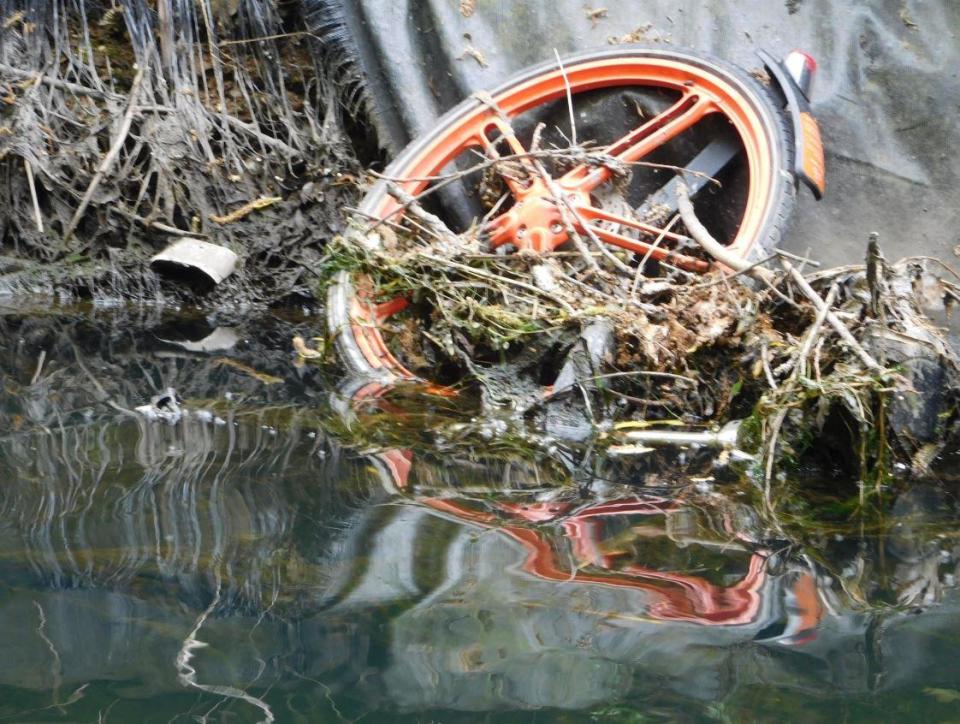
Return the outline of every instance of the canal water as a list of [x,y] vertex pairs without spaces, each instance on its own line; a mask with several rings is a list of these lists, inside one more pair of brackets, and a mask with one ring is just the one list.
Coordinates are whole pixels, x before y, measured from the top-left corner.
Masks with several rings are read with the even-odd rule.
[[587,444],[572,446],[475,422],[464,400],[393,393],[295,362],[290,338],[320,329],[319,317],[169,314],[156,309],[85,308],[0,312],[0,722],[339,722],[960,721],[960,515],[949,458],[936,477],[865,491],[839,473],[792,471],[771,511],[750,481],[694,451],[659,451],[643,461],[608,461]]

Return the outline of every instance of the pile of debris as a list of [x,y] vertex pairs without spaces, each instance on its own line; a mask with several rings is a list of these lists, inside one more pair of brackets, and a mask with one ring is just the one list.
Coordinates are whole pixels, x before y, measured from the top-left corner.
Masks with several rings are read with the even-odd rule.
[[394,183],[389,190],[406,212],[383,221],[358,218],[337,251],[337,269],[347,264],[371,301],[382,303],[401,296],[411,302],[406,311],[383,322],[384,337],[404,365],[424,378],[452,383],[476,382],[487,409],[509,409],[511,416],[544,415],[547,427],[558,427],[549,410],[575,406],[587,415],[587,433],[604,432],[617,452],[644,452],[648,442],[669,441],[677,430],[714,430],[739,420],[734,436],[712,434],[689,440],[734,445],[755,451],[758,470],[769,481],[777,460],[801,461],[810,451],[856,474],[882,479],[905,465],[921,475],[956,423],[953,408],[960,366],[942,331],[928,322],[924,309],[948,309],[960,296],[960,277],[936,259],[918,258],[888,264],[872,238],[865,264],[804,275],[804,266],[816,263],[781,251],[752,265],[726,253],[699,222],[689,198],[680,190],[679,208],[684,228],[714,270],[702,276],[579,238],[567,252],[489,254],[481,225],[456,234],[441,218],[427,210],[423,195],[413,199]]

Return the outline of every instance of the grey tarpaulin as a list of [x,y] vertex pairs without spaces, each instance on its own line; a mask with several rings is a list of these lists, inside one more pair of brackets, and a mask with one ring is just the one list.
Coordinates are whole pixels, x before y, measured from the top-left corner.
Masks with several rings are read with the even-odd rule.
[[960,141],[960,2],[954,0],[500,0],[344,0],[343,19],[369,83],[367,92],[378,115],[381,141],[393,154],[415,135],[428,131],[436,117],[475,90],[492,88],[517,70],[560,54],[604,46],[631,34],[637,39],[703,50],[752,69],[759,66],[755,53],[761,47],[779,56],[797,47],[813,53],[820,66],[813,99],[827,149],[828,194],[819,204],[803,192],[789,237],[789,247],[801,253],[808,248],[825,263],[860,261],[868,233],[877,230],[888,258],[927,252],[956,262],[953,250],[960,241],[960,158],[956,155]]

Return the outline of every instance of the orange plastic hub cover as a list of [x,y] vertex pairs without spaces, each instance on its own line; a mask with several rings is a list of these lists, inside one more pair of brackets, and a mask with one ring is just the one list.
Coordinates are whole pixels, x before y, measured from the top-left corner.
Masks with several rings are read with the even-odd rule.
[[[527,188],[517,192],[515,205],[491,221],[486,228],[492,249],[508,243],[512,244],[519,250],[530,250],[538,252],[552,251],[567,241],[569,234],[562,211],[545,183],[535,179]],[[567,202],[574,207],[589,204],[589,196],[585,192],[567,190],[563,192]]]

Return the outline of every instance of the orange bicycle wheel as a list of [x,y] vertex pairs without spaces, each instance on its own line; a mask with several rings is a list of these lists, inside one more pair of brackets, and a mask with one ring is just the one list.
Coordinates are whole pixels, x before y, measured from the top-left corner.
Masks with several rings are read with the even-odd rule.
[[[566,109],[568,94],[576,104],[585,104],[601,93],[625,91],[658,93],[664,100],[654,113],[645,114],[638,108],[636,124],[600,147],[610,164],[576,165],[548,178],[554,192],[558,187],[602,242],[697,272],[709,271],[711,264],[669,246],[650,244],[651,236],[680,242],[684,235],[616,213],[596,201],[601,191],[612,183],[613,165],[642,164],[704,127],[732,137],[736,148],[739,196],[733,208],[737,219],[721,237],[734,253],[749,261],[763,257],[778,243],[796,195],[791,134],[780,99],[751,75],[730,64],[687,51],[623,47],[575,56],[524,71],[485,97],[473,96],[439,119],[434,131],[409,145],[383,174],[410,195],[416,195],[471,151],[490,150],[499,145],[522,160],[525,151],[512,126],[526,115],[559,103]],[[382,330],[383,322],[405,305],[404,299],[376,305],[371,290],[361,291],[367,282],[341,271],[328,290],[327,318],[340,356],[350,372],[384,383],[420,379],[391,352]],[[547,190],[541,182],[522,184],[505,179],[511,201],[487,225],[491,247],[507,245],[536,252],[555,249],[567,239],[567,232],[559,222],[557,204],[545,201]],[[389,183],[384,180],[373,186],[358,209],[367,219],[398,219],[405,208],[389,193]]]

